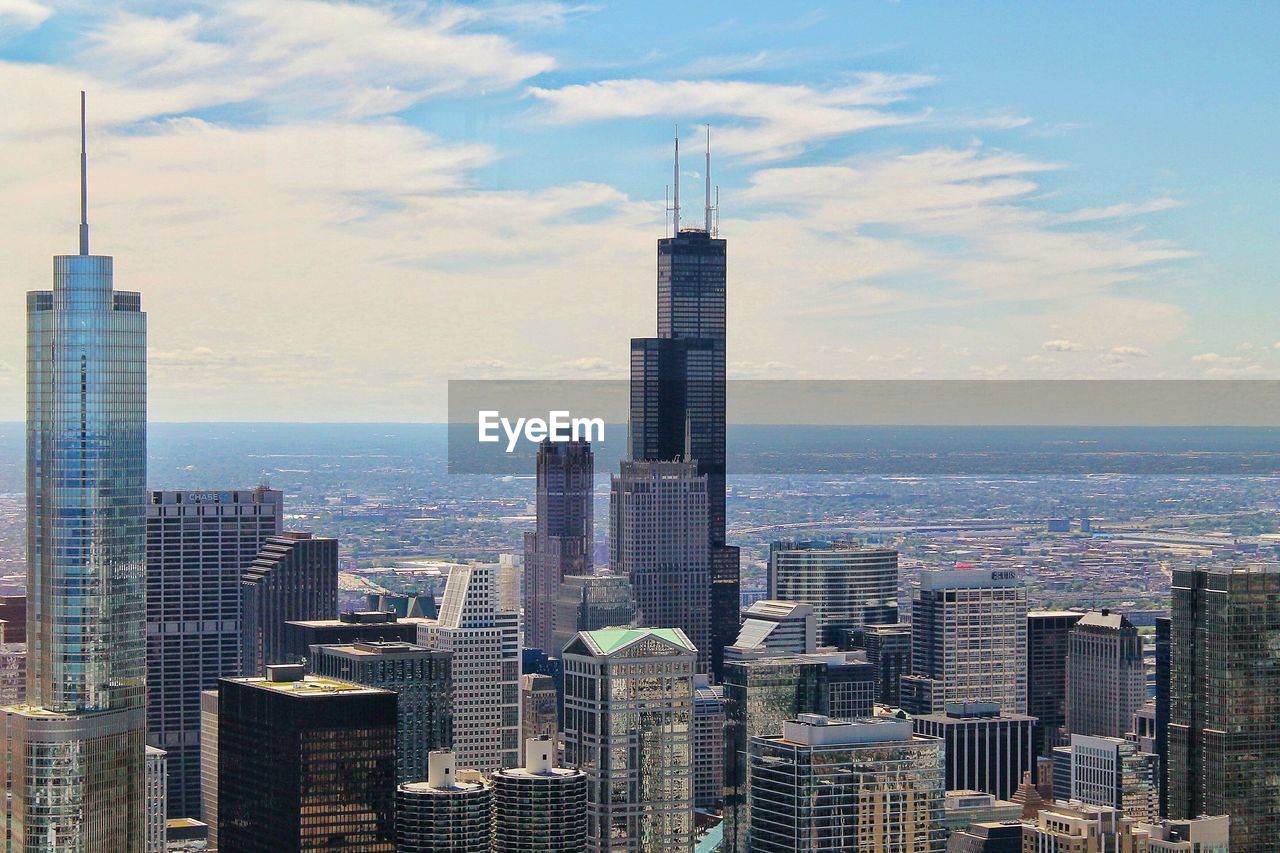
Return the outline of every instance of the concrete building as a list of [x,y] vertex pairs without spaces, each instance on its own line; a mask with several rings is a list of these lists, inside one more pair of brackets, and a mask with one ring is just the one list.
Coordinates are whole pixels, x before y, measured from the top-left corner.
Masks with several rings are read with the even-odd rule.
[[638,605],[637,622],[646,625],[679,628],[697,648],[701,672],[709,670],[711,645],[710,572],[707,520],[707,482],[695,462],[623,461],[619,475],[612,477],[610,511],[610,566],[613,573],[630,579]]
[[816,541],[783,540],[771,544],[767,593],[769,598],[811,604],[816,612],[821,642],[837,646],[840,631],[873,625],[897,623],[898,619],[898,553],[892,550],[865,548],[847,544]]
[[724,652],[725,660],[740,660],[755,657],[775,656],[781,654],[804,654],[816,652],[818,647],[817,617],[813,605],[796,602],[765,599],[753,603],[742,613],[743,619],[742,626],[733,646],[727,647]]
[[1023,853],[1023,824],[1019,821],[998,821],[996,822],[976,822],[965,828],[957,830],[948,837],[946,853]]
[[430,753],[427,780],[401,783],[395,791],[395,850],[399,853],[489,853],[492,841],[492,785],[483,775],[473,770],[456,768],[456,755],[447,749]]
[[1157,756],[1139,751],[1133,742],[1116,738],[1072,735],[1070,744],[1071,762],[1071,799],[1088,804],[1110,806],[1119,809],[1127,816],[1140,823],[1151,823],[1159,820],[1159,779],[1161,770]]
[[1040,811],[1033,823],[1023,827],[1023,850],[1032,853],[1139,853],[1148,853],[1150,841],[1149,834],[1117,809],[1101,806],[1059,802]]
[[147,505],[147,743],[168,752],[168,813],[175,818],[200,816],[200,691],[216,688],[217,678],[241,674],[241,579],[267,540],[283,531],[284,501],[282,491],[261,487],[249,490],[151,491]]
[[706,809],[719,809],[724,803],[724,766],[726,711],[722,685],[710,685],[706,676],[698,676],[695,680],[693,726],[693,775],[695,808]]
[[697,650],[681,630],[667,627],[584,631],[564,650],[565,764],[583,769],[588,779],[588,850],[592,853],[691,853],[693,846],[693,755],[694,675],[697,668]]
[[523,742],[527,742],[530,738],[549,737],[553,744],[558,743],[559,737],[558,706],[558,692],[555,681],[551,676],[540,674],[524,674],[521,679],[522,724]]
[[1035,758],[1032,741],[1033,718],[1027,715],[1002,713],[1000,707],[994,703],[946,704],[943,714],[916,715],[912,720],[914,730],[917,734],[939,738],[945,745],[947,790],[972,790],[986,792],[1004,800],[1010,800],[1025,772],[1034,770]]
[[983,570],[922,571],[919,587],[912,590],[912,675],[902,678],[902,707],[912,714],[941,713],[949,702],[996,702],[1006,713],[1025,714],[1027,698],[1026,671],[1027,594],[1025,586],[1013,570]]
[[1066,729],[1071,734],[1121,738],[1129,731],[1133,714],[1146,702],[1146,673],[1141,640],[1134,625],[1122,614],[1105,609],[1086,613],[1070,630],[1068,643]]
[[945,847],[942,823],[944,757],[941,740],[912,734],[911,722],[885,717],[847,722],[816,715],[805,715],[785,722],[781,736],[753,738],[751,745],[751,822],[750,849],[759,853],[791,853],[796,850],[865,853],[894,850],[906,853],[941,853]]
[[550,649],[545,650],[551,657],[558,657],[569,642],[580,632],[609,627],[624,627],[633,625],[638,608],[631,582],[624,576],[612,575],[607,570],[593,576],[565,576],[561,582],[555,624],[555,632]]
[[1017,821],[1021,819],[1023,807],[1019,803],[999,798],[987,792],[961,789],[962,790],[947,790],[944,795],[942,819],[942,823],[948,838],[954,833],[976,823],[988,822]]
[[145,750],[145,779],[146,817],[145,850],[149,853],[165,853],[167,841],[167,800],[168,778],[166,751],[148,745]]
[[525,644],[557,656],[560,650],[552,648],[561,582],[566,575],[580,576],[591,574],[594,546],[594,456],[588,441],[552,442],[548,439],[539,445],[536,467],[536,529],[524,535],[524,614]]
[[241,583],[242,674],[260,675],[267,664],[290,662],[284,642],[285,622],[293,620],[330,619],[337,616],[338,548],[336,539],[315,537],[311,533],[290,531],[267,539],[258,555],[244,571]]
[[1051,747],[1066,743],[1067,662],[1068,642],[1071,629],[1083,616],[1082,612],[1032,610],[1027,613],[1027,714],[1038,718],[1034,730],[1036,755],[1046,755]]
[[556,743],[552,738],[539,737],[526,740],[524,767],[499,771],[492,776],[493,794],[493,853],[578,853],[585,849],[587,841],[587,780],[583,770],[555,767]]
[[200,784],[201,820],[207,827],[208,850],[217,850],[218,745],[217,738],[218,704],[218,689],[200,691]]
[[1152,824],[1140,824],[1139,828],[1150,833],[1150,853],[1229,853],[1230,816],[1222,815],[1188,820],[1166,820]]
[[345,645],[311,646],[307,665],[310,672],[328,678],[391,691],[397,695],[397,719],[396,782],[420,780],[427,777],[429,752],[447,748],[452,739],[451,701],[452,697],[451,652],[423,647],[407,643],[370,641]]
[[518,630],[519,614],[502,610],[496,565],[475,563],[454,567],[449,576],[438,622],[424,621],[419,628],[419,645],[452,652],[453,708],[453,750],[462,766],[484,773],[518,765],[521,732],[520,711],[521,656]]

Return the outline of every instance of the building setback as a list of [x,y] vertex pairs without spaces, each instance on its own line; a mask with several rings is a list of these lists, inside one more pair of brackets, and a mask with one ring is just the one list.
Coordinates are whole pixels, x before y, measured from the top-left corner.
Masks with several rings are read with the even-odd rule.
[[492,776],[493,794],[493,853],[578,853],[585,849],[587,834],[587,781],[583,770],[555,767],[556,742],[552,738],[541,737],[525,740],[525,767],[502,770]]
[[333,618],[285,621],[283,629],[284,662],[303,662],[310,653],[310,647],[317,645],[348,645],[358,642],[396,642],[415,643],[419,626],[431,620],[420,617],[402,618],[393,611],[346,611]]
[[553,442],[545,439],[538,448],[536,474],[536,529],[524,536],[524,605],[525,645],[556,655],[560,649],[552,649],[560,585],[565,575],[587,575],[591,572],[594,548],[594,458],[589,441]]
[[1009,800],[1018,787],[1024,773],[1035,769],[1035,758],[1032,741],[1032,729],[1035,719],[1027,715],[1002,713],[1000,707],[993,703],[956,703],[946,705],[943,714],[917,715],[911,719],[916,734],[939,738],[945,745],[947,790],[971,790],[989,793],[1002,800]]
[[332,619],[337,615],[338,555],[337,540],[330,538],[313,537],[310,533],[290,531],[267,539],[258,555],[244,571],[241,582],[242,675],[255,675],[263,673],[267,664],[290,662],[285,645],[285,622],[292,620]]

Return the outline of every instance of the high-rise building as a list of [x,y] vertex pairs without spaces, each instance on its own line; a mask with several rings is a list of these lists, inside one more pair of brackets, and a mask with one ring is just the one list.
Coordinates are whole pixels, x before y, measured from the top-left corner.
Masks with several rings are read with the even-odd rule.
[[695,680],[693,724],[693,768],[694,804],[696,808],[713,809],[719,808],[724,803],[724,763],[726,716],[725,703],[722,685],[710,685],[706,676],[700,674]]
[[559,731],[558,717],[559,709],[558,692],[555,679],[548,675],[531,673],[521,676],[522,727],[523,743],[532,738],[545,736],[550,738],[553,744],[558,741]]
[[795,850],[868,853],[891,850],[907,853],[943,853],[945,840],[942,822],[944,757],[941,740],[912,734],[911,722],[885,717],[840,722],[818,715],[806,714],[785,722],[781,736],[752,738],[751,747],[751,850],[760,853],[790,853]]
[[286,621],[328,619],[337,616],[338,556],[337,540],[330,538],[314,537],[310,533],[290,531],[267,539],[259,553],[244,571],[241,583],[242,674],[260,675],[268,664],[291,662],[286,651],[284,635]]
[[525,762],[523,767],[502,770],[492,775],[493,795],[493,853],[579,853],[587,847],[587,780],[583,770],[555,767],[556,743],[551,737],[529,738],[525,743]]
[[1149,849],[1149,834],[1117,809],[1104,806],[1060,802],[1040,810],[1033,823],[1023,827],[1023,850],[1032,853],[1130,853],[1146,853]]
[[850,544],[815,541],[784,540],[772,543],[770,549],[767,595],[771,598],[812,604],[816,612],[822,641],[834,645],[840,644],[839,636],[842,632],[872,625],[892,624],[898,622],[898,553],[893,550],[865,548]]
[[707,479],[693,462],[623,461],[620,474],[612,478],[610,513],[610,570],[630,580],[636,596],[640,624],[679,628],[693,643],[698,652],[700,667],[705,671],[710,661],[710,581],[707,539]]
[[26,644],[27,597],[23,595],[0,595],[0,621],[4,622],[5,634],[5,641],[9,643]]
[[396,695],[389,691],[303,673],[302,664],[269,665],[264,676],[224,678],[218,684],[218,841],[220,850],[271,853],[310,850],[395,851]]
[[947,838],[946,853],[1023,853],[1023,824],[1017,820],[1009,822],[977,822],[954,832]]
[[594,549],[594,457],[589,441],[553,442],[545,439],[538,448],[536,476],[536,529],[524,536],[524,612],[525,644],[555,655],[561,650],[551,648],[555,629],[560,583],[566,575],[590,575]]
[[218,689],[212,689],[200,692],[200,780],[201,820],[206,824],[208,831],[207,841],[209,850],[218,850],[217,827],[218,760]]
[[581,631],[588,631],[608,627],[625,627],[634,624],[637,608],[634,591],[628,577],[604,572],[591,576],[565,576],[561,581],[555,624],[555,630],[550,649],[543,650],[553,657],[558,657],[568,643]]
[[975,823],[997,821],[1020,821],[1023,807],[1015,802],[998,798],[987,792],[963,789],[946,790],[944,797],[942,822],[944,830],[948,838],[955,832]]
[[617,629],[583,632],[564,650],[565,719],[565,764],[584,770],[588,781],[588,852],[593,853],[690,853],[693,846],[693,748],[694,680],[698,651],[682,631],[668,628]]
[[283,642],[285,662],[302,662],[310,653],[310,647],[317,645],[349,645],[359,642],[394,642],[415,643],[419,626],[429,621],[423,617],[400,618],[394,611],[345,611],[335,618],[288,620],[283,625]]
[[861,643],[870,664],[874,667],[875,679],[876,701],[893,708],[899,707],[901,703],[901,678],[911,673],[911,629],[909,625],[896,623],[883,625],[866,626],[861,633]]
[[150,746],[145,747],[145,791],[146,813],[145,848],[148,853],[165,853],[167,841],[167,762],[165,750]]
[[1119,809],[1127,816],[1141,823],[1158,822],[1159,788],[1158,779],[1161,769],[1157,758],[1154,754],[1140,752],[1134,743],[1122,739],[1072,734],[1070,741],[1071,767],[1071,799],[1088,804],[1109,806]]
[[817,618],[812,604],[764,599],[753,603],[743,612],[743,623],[737,638],[732,646],[725,648],[725,660],[739,660],[754,657],[814,653],[818,644]]
[[1141,640],[1134,625],[1122,614],[1105,609],[1086,613],[1070,630],[1068,644],[1066,725],[1068,733],[1117,738],[1122,738],[1129,731],[1133,714],[1146,700],[1146,673]]
[[1037,718],[1034,731],[1036,755],[1045,755],[1049,748],[1064,743],[1066,719],[1066,678],[1068,639],[1072,626],[1082,618],[1082,613],[1070,611],[1030,610],[1027,615],[1027,713]]
[[945,745],[947,790],[967,789],[989,793],[1007,801],[1016,790],[1024,772],[1033,770],[1035,765],[1032,737],[1033,718],[1023,714],[1002,713],[1000,707],[993,703],[948,703],[941,714],[916,715],[912,720],[914,731],[918,734],[939,738]]
[[241,577],[269,537],[281,534],[283,527],[283,492],[261,487],[251,490],[151,491],[147,505],[147,743],[168,752],[168,807],[173,817],[198,817],[200,813],[200,691],[214,688],[218,678],[241,674]]
[[1027,697],[1026,670],[1027,595],[1025,586],[1013,570],[922,571],[919,587],[912,590],[912,675],[902,678],[902,707],[912,714],[943,712],[948,702],[997,702],[1006,713],[1025,714]]
[[388,690],[397,694],[397,782],[426,779],[428,767],[427,757],[430,751],[447,748],[452,739],[451,700],[452,695],[451,652],[426,648],[408,643],[371,641],[344,645],[319,645],[311,648],[307,666],[312,673],[337,680]]
[[81,216],[79,254],[54,257],[53,290],[27,294],[26,487],[27,513],[27,682],[25,704],[5,708],[3,721],[9,783],[8,836],[11,847],[18,850],[139,851],[145,847],[144,737],[146,692],[145,551],[147,332],[139,293],[114,290],[112,257],[89,254],[84,108],[82,93]]
[[521,734],[520,697],[521,660],[518,613],[501,609],[497,564],[474,563],[454,567],[449,575],[439,620],[422,622],[419,629],[419,645],[452,652],[453,706],[453,750],[461,766],[484,773],[518,765]]
[[483,775],[471,769],[457,769],[455,754],[446,749],[430,753],[428,775],[425,781],[406,782],[399,785],[396,794],[396,853],[489,853],[492,840],[492,785]]
[[1147,831],[1151,836],[1150,853],[1229,853],[1230,816],[1221,815],[1188,820],[1166,820],[1153,824],[1141,824],[1139,828]]
[[[678,191],[672,236],[657,241],[657,338],[632,339],[630,373],[630,447],[632,460],[665,461],[680,459],[696,461],[697,473],[706,477],[708,500],[708,563],[712,587],[710,591],[712,667],[719,674],[722,648],[733,643],[738,631],[740,602],[739,549],[726,545],[726,365],[727,243],[715,234],[708,177],[706,220],[702,228],[680,226]],[[678,186],[679,161],[677,140],[675,174]]]
[[22,642],[10,642],[7,635],[8,626],[0,623],[0,708],[22,704],[25,698],[26,688],[26,644]]
[[1162,816],[1168,816],[1168,778],[1169,758],[1168,741],[1170,716],[1171,652],[1171,626],[1169,617],[1157,617],[1155,621],[1155,663],[1156,695],[1154,700],[1153,741],[1153,749],[1166,773],[1162,777],[1160,800],[1160,812]]
[[1174,569],[1172,585],[1168,795],[1169,817],[1179,819],[1227,813],[1231,818],[1231,850],[1235,853],[1256,853],[1273,848],[1280,831],[1280,745],[1280,653],[1280,564],[1271,563]]

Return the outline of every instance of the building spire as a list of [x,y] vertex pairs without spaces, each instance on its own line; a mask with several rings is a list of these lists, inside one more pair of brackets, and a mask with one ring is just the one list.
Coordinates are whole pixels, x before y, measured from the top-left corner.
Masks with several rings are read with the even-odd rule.
[[712,233],[713,227],[712,216],[711,173],[710,136],[710,125],[706,126],[705,182],[705,228],[709,235]]
[[81,90],[81,144],[80,163],[81,219],[79,230],[79,255],[89,255],[89,228],[87,220],[87,156],[86,133],[86,100],[85,91]]
[[678,125],[676,125],[674,135],[674,154],[673,219],[673,236],[678,236],[680,229],[680,181],[679,148]]

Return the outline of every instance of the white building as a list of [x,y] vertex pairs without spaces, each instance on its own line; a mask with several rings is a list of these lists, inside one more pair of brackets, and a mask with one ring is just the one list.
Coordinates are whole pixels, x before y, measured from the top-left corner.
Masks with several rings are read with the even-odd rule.
[[518,613],[503,607],[498,564],[471,564],[455,567],[449,576],[439,618],[419,624],[418,645],[452,652],[453,710],[453,749],[459,765],[485,773],[519,765],[521,736],[520,699],[521,656]]
[[1230,853],[1229,840],[1230,818],[1226,814],[1189,820],[1165,820],[1155,824],[1139,824],[1138,828],[1150,834],[1150,853]]
[[1139,751],[1133,742],[1119,738],[1073,735],[1071,739],[1071,798],[1087,804],[1107,806],[1119,809],[1129,818],[1145,824],[1159,819],[1159,786],[1160,766],[1157,756]]
[[817,616],[813,605],[799,602],[766,599],[755,602],[742,612],[743,621],[735,644],[725,649],[725,660],[743,660],[785,654],[804,654],[816,652],[818,642]]
[[146,853],[164,853],[167,841],[166,831],[167,819],[167,754],[164,750],[148,745],[145,749],[145,786],[146,820],[145,845]]

